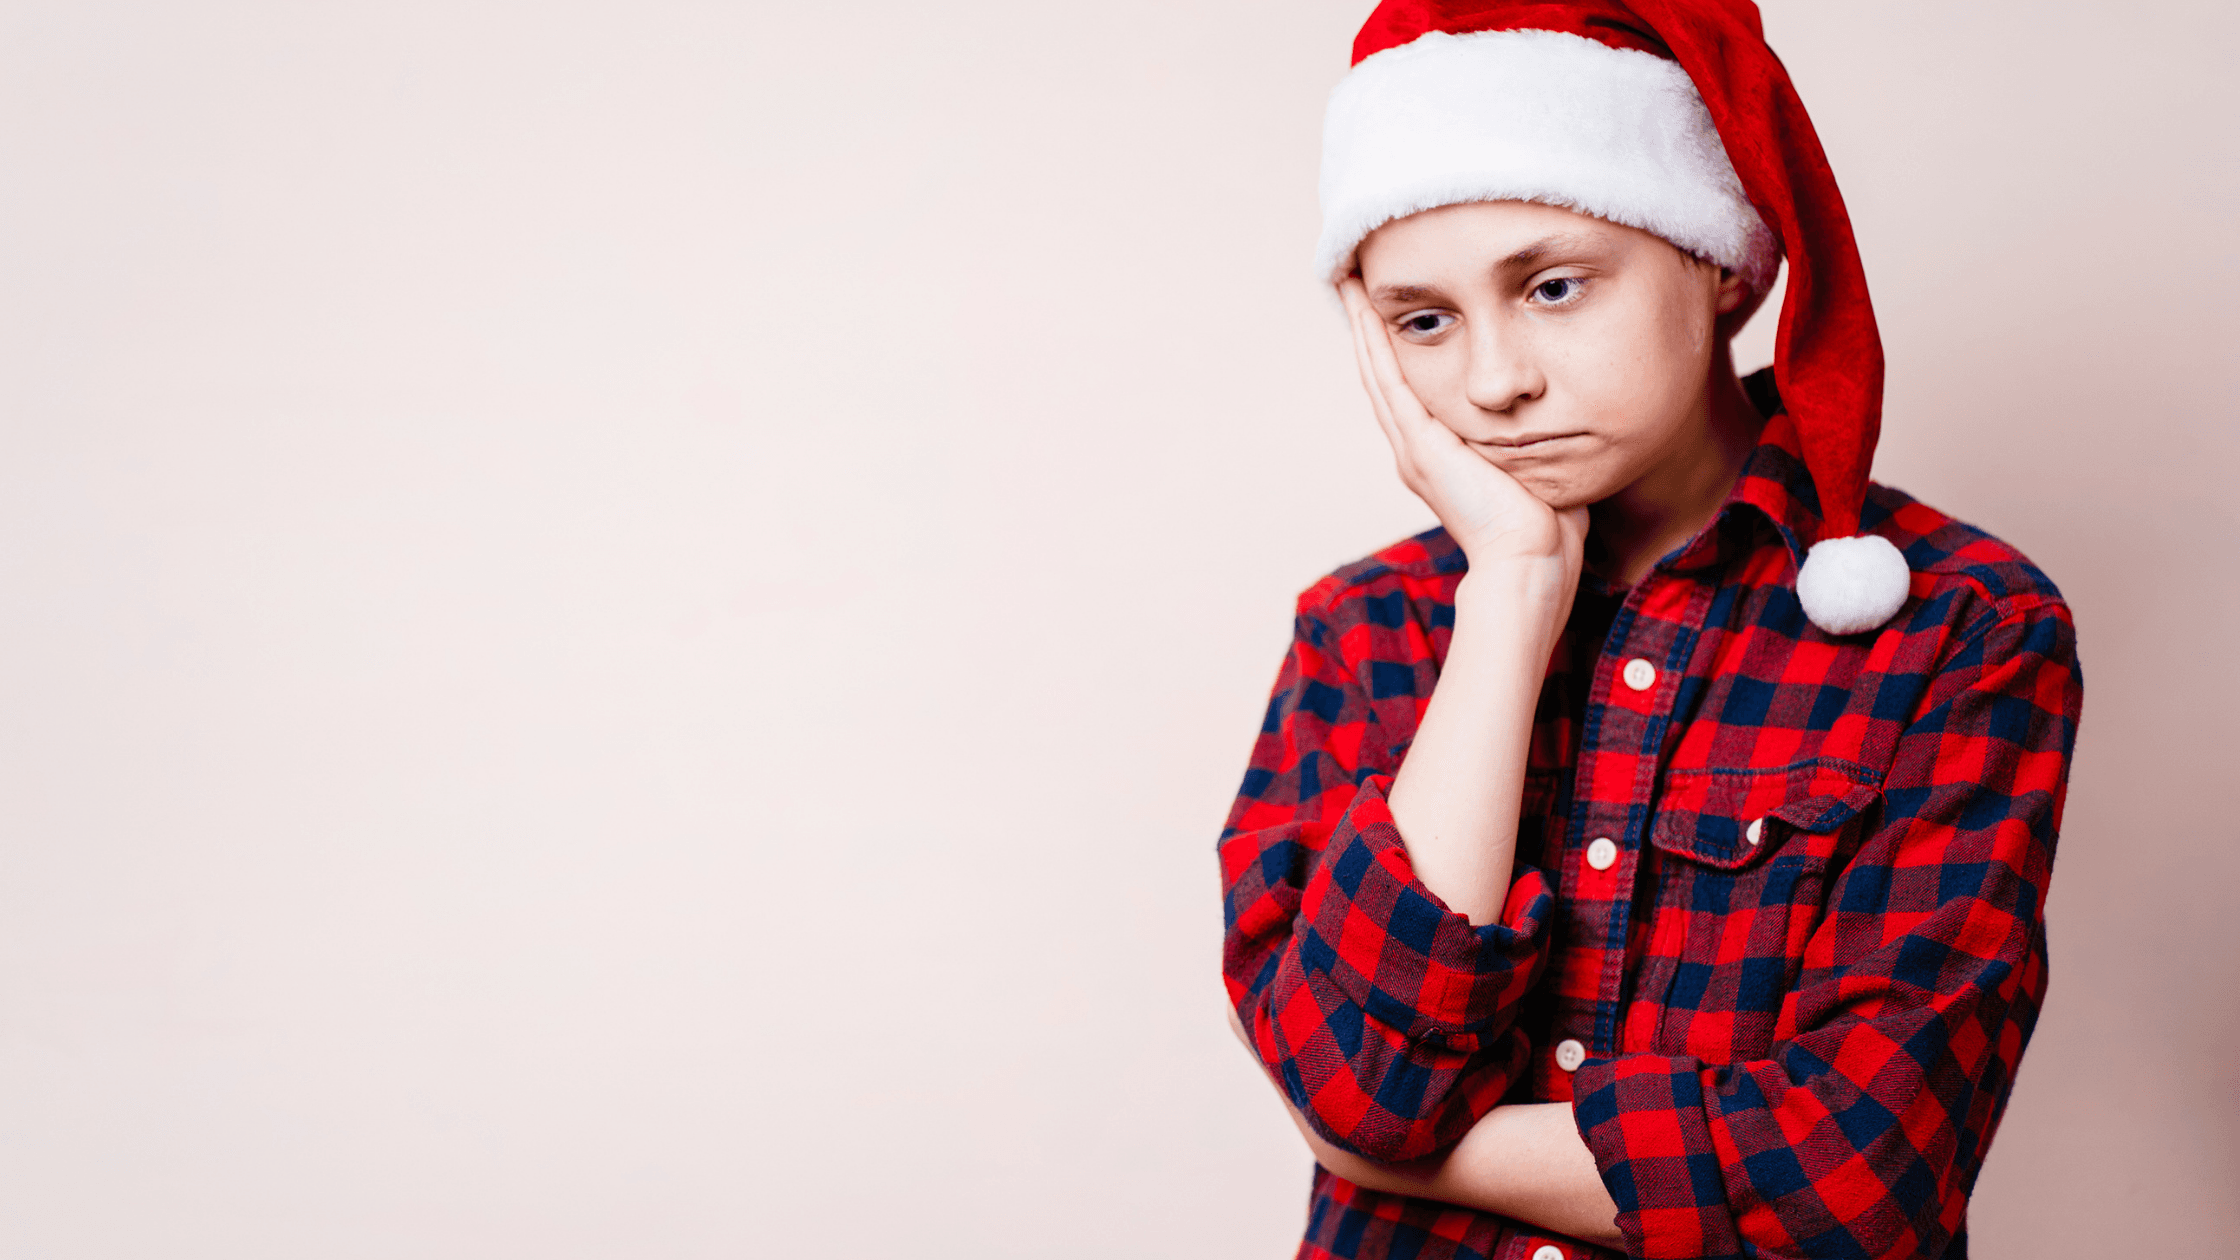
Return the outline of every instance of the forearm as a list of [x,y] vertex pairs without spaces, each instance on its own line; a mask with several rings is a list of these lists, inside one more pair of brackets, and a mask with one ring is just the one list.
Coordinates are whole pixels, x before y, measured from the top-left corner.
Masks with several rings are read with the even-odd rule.
[[1368,1189],[1442,1201],[1522,1221],[1559,1234],[1607,1246],[1623,1245],[1615,1220],[1618,1209],[1601,1180],[1594,1159],[1577,1132],[1569,1103],[1510,1104],[1492,1110],[1447,1154],[1396,1165],[1379,1164],[1336,1148],[1319,1138],[1296,1111],[1287,1108],[1318,1163],[1340,1177]]
[[1623,1241],[1614,1223],[1618,1211],[1577,1128],[1570,1103],[1507,1104],[1488,1114],[1440,1163],[1427,1194],[1433,1198],[1503,1215],[1586,1241],[1615,1246]]
[[1479,927],[1497,920],[1508,892],[1534,711],[1569,592],[1559,570],[1546,565],[1474,569],[1457,591],[1455,624],[1438,682],[1390,792],[1389,806],[1418,879],[1452,909]]

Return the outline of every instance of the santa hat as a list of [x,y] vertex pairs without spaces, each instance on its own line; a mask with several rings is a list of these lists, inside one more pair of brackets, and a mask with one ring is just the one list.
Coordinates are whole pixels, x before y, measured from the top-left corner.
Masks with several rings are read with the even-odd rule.
[[1756,292],[1766,291],[1785,256],[1789,276],[1776,340],[1775,383],[1798,434],[1824,521],[1795,583],[1809,620],[1829,634],[1855,634],[1888,622],[1906,601],[1911,573],[1892,543],[1857,530],[1880,419],[1884,358],[1845,207],[1813,127],[1749,0],[1573,0],[1561,4],[1470,0],[1383,0],[1354,41],[1354,69],[1333,93],[1326,118],[1321,186],[1324,226],[1316,257],[1320,274],[1335,281],[1351,270],[1357,244],[1381,224],[1433,207],[1475,201],[1526,200],[1561,206],[1656,234],[1692,254],[1737,271]]

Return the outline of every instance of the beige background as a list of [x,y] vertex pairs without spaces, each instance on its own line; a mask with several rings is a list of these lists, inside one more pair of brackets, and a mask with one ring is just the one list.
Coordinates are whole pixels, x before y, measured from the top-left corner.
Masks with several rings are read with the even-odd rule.
[[[1109,4],[278,3],[8,0],[0,12],[0,1256],[47,1257],[1278,1257],[1298,1236],[1308,1163],[1218,1017],[1216,833],[1287,633],[1290,594],[1323,571],[1428,522],[1392,480],[1327,301],[1307,280],[1319,111],[1365,2]],[[2240,1250],[2240,942],[2233,529],[2236,267],[2231,6],[1777,2],[1766,13],[1850,196],[1891,359],[1883,477],[2021,544],[2071,595],[2082,630],[2088,706],[2051,908],[2054,987],[1973,1210],[1980,1257],[2216,1256]]]

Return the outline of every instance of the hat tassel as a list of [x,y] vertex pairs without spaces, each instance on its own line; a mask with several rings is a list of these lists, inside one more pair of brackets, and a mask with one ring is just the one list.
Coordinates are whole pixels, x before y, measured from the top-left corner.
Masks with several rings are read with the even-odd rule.
[[1878,534],[1821,540],[1810,549],[1796,580],[1796,594],[1805,614],[1814,625],[1830,635],[1850,635],[1880,627],[1894,617],[1910,595],[1911,572],[1900,550]]

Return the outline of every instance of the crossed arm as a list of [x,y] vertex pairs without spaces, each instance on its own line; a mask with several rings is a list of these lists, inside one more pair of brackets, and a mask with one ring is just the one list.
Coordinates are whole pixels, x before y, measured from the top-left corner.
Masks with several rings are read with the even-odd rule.
[[[1400,1164],[1381,1164],[1343,1150],[1325,1141],[1279,1091],[1278,1095],[1317,1163],[1337,1176],[1366,1189],[1441,1201],[1501,1215],[1601,1246],[1623,1247],[1623,1238],[1614,1223],[1618,1210],[1601,1180],[1594,1159],[1580,1137],[1568,1103],[1514,1104],[1494,1108],[1447,1152]],[[1230,1027],[1250,1051],[1250,1040],[1233,1008],[1228,1011]]]

